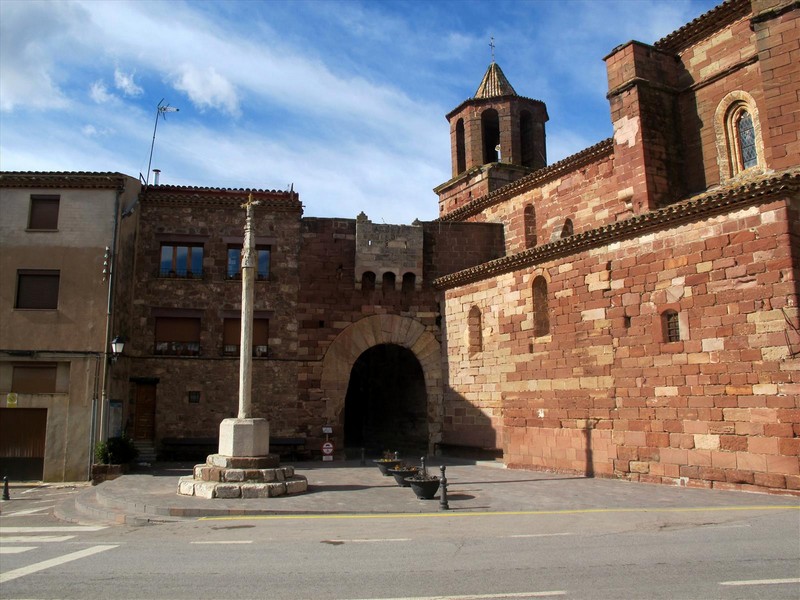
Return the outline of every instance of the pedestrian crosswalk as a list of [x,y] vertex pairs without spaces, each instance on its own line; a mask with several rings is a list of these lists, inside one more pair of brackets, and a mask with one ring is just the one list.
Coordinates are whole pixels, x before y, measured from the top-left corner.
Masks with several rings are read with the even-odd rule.
[[[37,572],[100,553],[117,547],[117,544],[104,544],[94,545],[88,542],[87,547],[77,550],[71,547],[67,553],[52,552],[54,544],[80,544],[80,534],[99,531],[108,527],[100,525],[54,525],[6,526],[9,518],[14,517],[15,512],[3,514],[0,524],[0,554],[6,557],[0,569],[0,584]],[[11,560],[14,555],[20,555],[20,559],[11,564]],[[30,510],[24,510],[25,515],[34,515]],[[27,557],[32,558],[35,562],[31,562]]]

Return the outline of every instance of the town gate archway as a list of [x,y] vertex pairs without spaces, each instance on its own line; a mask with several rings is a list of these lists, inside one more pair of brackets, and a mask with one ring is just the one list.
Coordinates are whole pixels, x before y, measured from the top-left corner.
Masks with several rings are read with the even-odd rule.
[[409,377],[415,378],[414,369],[421,370],[422,379],[420,384],[424,389],[427,436],[427,453],[433,453],[434,444],[441,440],[443,405],[443,389],[440,344],[432,333],[426,330],[424,325],[413,319],[394,315],[373,315],[359,320],[341,332],[328,349],[323,359],[321,383],[327,421],[336,425],[335,435],[340,445],[345,441],[345,406],[352,375],[363,377],[364,361],[376,360],[383,362],[394,357],[398,360],[397,368],[408,370]]

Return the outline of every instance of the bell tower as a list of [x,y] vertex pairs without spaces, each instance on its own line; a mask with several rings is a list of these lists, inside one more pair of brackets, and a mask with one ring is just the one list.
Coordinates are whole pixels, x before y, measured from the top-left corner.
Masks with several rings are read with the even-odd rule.
[[452,179],[434,189],[439,196],[440,217],[533,171],[546,166],[545,122],[549,119],[544,102],[519,96],[511,85],[498,64],[492,60],[474,96],[463,102],[446,116],[450,125],[452,169]]

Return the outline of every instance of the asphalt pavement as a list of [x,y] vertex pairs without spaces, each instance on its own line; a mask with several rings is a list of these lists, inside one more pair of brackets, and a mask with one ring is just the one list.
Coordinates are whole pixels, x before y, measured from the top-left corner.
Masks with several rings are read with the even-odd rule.
[[446,465],[447,503],[443,505],[441,489],[432,500],[418,500],[411,489],[398,486],[392,477],[383,476],[371,461],[302,462],[291,463],[297,474],[308,478],[308,491],[303,494],[256,499],[207,499],[177,495],[179,477],[191,474],[191,464],[158,463],[95,486],[86,486],[56,508],[55,514],[59,519],[80,523],[98,522],[140,525],[208,516],[261,515],[290,515],[423,514],[447,510],[452,512],[527,513],[649,510],[656,511],[695,510],[724,507],[734,510],[745,507],[791,506],[800,509],[800,496],[677,487],[504,468],[499,462],[433,458],[428,463],[430,473],[440,475],[440,465]]

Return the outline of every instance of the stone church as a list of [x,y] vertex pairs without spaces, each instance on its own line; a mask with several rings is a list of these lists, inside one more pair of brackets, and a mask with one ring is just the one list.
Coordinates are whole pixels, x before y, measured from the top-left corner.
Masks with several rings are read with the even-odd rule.
[[[114,309],[107,335],[126,339],[125,352],[109,367],[99,429],[107,435],[124,432],[162,457],[199,458],[214,447],[220,421],[236,413],[243,203],[249,192],[260,202],[254,226],[258,258],[252,352],[254,416],[268,418],[275,451],[319,458],[327,426],[338,457],[392,450],[411,456],[440,453],[499,458],[508,466],[687,486],[788,491],[800,491],[800,63],[798,3],[791,0],[729,0],[652,45],[629,41],[605,56],[613,136],[555,164],[546,163],[546,104],[521,95],[493,61],[474,95],[449,112],[453,177],[437,187],[439,218],[409,225],[374,224],[363,212],[354,219],[304,216],[297,191],[240,190],[149,185],[123,206],[116,226]],[[23,200],[45,191],[53,196],[68,174],[57,174],[15,173],[0,177],[0,191]],[[4,338],[0,347],[18,351],[0,356],[0,392],[10,392],[13,366],[37,357],[20,355],[24,342]],[[31,318],[3,304],[15,320]],[[19,403],[35,401],[20,393]]]

